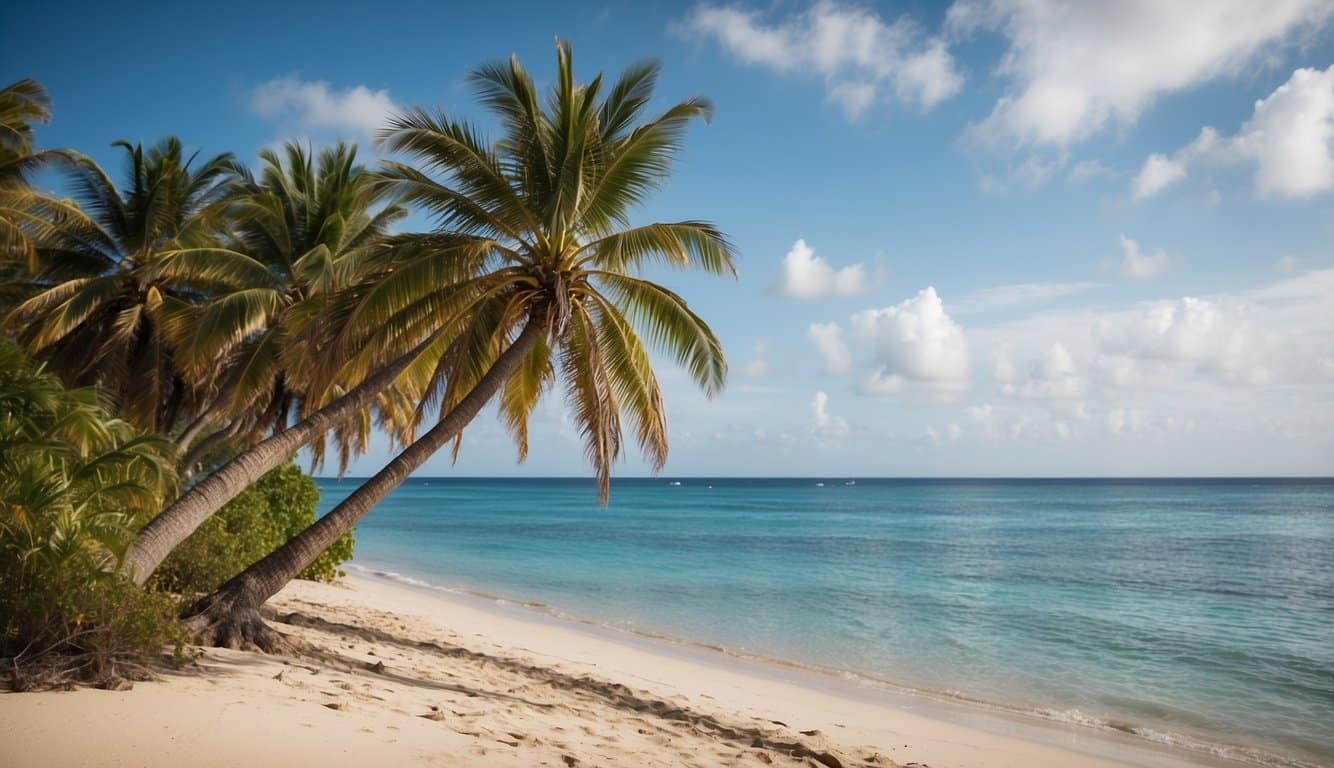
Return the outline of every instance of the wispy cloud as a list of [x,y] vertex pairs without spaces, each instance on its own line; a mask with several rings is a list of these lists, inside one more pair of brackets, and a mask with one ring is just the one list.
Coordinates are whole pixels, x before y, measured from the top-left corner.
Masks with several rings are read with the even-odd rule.
[[818,74],[826,81],[828,99],[840,107],[851,120],[861,116],[877,99],[884,98],[928,109],[959,92],[964,81],[943,39],[929,34],[906,15],[890,21],[870,9],[828,0],[821,0],[802,12],[771,20],[759,12],[736,5],[701,4],[678,27],[687,34],[714,39],[743,62],[766,67],[784,75]]
[[966,294],[952,304],[954,314],[971,314],[1000,311],[1037,305],[1087,292],[1100,286],[1095,282],[1037,282],[1002,285],[979,290]]

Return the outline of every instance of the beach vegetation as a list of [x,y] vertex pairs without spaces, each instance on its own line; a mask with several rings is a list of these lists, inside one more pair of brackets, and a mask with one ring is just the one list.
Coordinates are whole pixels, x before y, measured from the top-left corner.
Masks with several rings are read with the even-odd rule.
[[[314,480],[294,463],[290,462],[267,474],[227,504],[172,552],[148,583],[151,588],[181,595],[197,597],[213,590],[274,550],[315,521],[319,492]],[[337,540],[297,576],[303,579],[330,582],[343,574],[338,567],[353,555],[353,534],[349,532]]]
[[477,127],[446,114],[414,108],[391,120],[382,135],[382,148],[416,162],[386,161],[380,173],[400,199],[433,215],[438,229],[390,238],[394,269],[366,292],[348,294],[341,340],[352,351],[343,369],[372,371],[382,350],[428,344],[406,375],[426,373],[415,417],[435,421],[425,433],[320,520],[198,603],[186,629],[206,643],[273,648],[281,642],[259,617],[258,609],[438,450],[452,443],[457,453],[464,428],[493,399],[522,459],[528,450],[528,419],[543,394],[560,387],[596,475],[599,499],[608,499],[611,468],[622,453],[624,429],[628,429],[653,468],[663,467],[668,449],[665,407],[647,347],[654,344],[681,365],[707,396],[722,390],[728,368],[719,340],[683,298],[640,274],[648,266],[702,270],[715,275],[735,275],[733,249],[723,233],[708,222],[696,220],[631,225],[631,213],[667,178],[689,123],[712,114],[709,101],[692,97],[646,117],[659,72],[656,61],[635,64],[608,86],[599,75],[587,83],[576,82],[570,45],[557,43],[557,80],[545,101],[517,57],[484,66],[468,76],[481,101],[501,125],[501,138],[488,142]]
[[141,672],[143,660],[161,653],[164,645],[181,640],[176,601],[169,594],[144,592],[116,574],[114,565],[143,519],[154,513],[175,490],[174,457],[170,442],[146,433],[109,413],[99,392],[90,388],[68,389],[46,366],[30,361],[15,344],[0,339],[0,655],[17,688],[40,686],[79,680],[109,684]]

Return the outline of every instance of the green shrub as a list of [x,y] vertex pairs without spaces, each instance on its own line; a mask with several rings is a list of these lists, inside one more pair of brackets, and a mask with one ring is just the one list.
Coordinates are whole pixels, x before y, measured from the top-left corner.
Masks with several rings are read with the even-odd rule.
[[76,679],[104,681],[138,670],[145,659],[159,654],[165,644],[181,640],[173,602],[163,595],[149,595],[118,576],[114,567],[137,528],[174,491],[173,452],[168,442],[142,433],[109,415],[95,390],[65,388],[57,378],[24,357],[14,344],[0,340],[0,652],[19,687]]
[[[315,521],[319,491],[313,480],[291,462],[267,474],[221,509],[172,552],[152,578],[156,588],[188,596],[210,592],[293,537]],[[298,577],[329,582],[344,574],[337,567],[352,556],[354,543],[352,534],[340,538]]]

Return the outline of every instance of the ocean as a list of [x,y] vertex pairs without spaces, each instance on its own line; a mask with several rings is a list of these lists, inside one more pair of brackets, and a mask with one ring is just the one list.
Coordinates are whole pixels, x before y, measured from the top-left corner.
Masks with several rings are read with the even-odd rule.
[[[1132,729],[1144,737],[1272,763],[1334,765],[1334,480],[958,480],[661,478],[616,480],[610,506],[600,507],[590,480],[413,478],[380,504],[358,527],[355,566],[431,584],[541,604],[544,610],[644,632],[837,670],[854,679],[881,680],[1095,726]],[[358,481],[320,479],[322,512],[352,491]]]

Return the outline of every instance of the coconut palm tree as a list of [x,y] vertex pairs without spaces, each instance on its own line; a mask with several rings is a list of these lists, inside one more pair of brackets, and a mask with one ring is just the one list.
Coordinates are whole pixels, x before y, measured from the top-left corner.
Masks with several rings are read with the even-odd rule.
[[32,172],[52,162],[69,159],[69,153],[61,150],[35,150],[33,124],[49,122],[50,116],[50,101],[43,87],[36,80],[26,79],[13,83],[0,91],[0,314],[7,312],[32,294],[26,278],[35,261],[36,253],[25,221],[42,209],[60,205],[29,185]]
[[[734,275],[732,250],[724,235],[710,224],[695,221],[629,226],[630,211],[666,178],[689,121],[711,114],[709,102],[693,97],[641,122],[659,72],[656,62],[633,65],[604,95],[601,75],[585,85],[575,83],[569,44],[558,43],[558,79],[544,110],[528,72],[514,59],[480,68],[470,76],[483,102],[501,122],[504,137],[489,145],[467,124],[415,109],[393,120],[382,138],[386,148],[416,158],[417,166],[389,162],[384,173],[396,192],[439,217],[441,231],[405,237],[404,248],[416,254],[366,296],[353,312],[382,320],[349,327],[375,329],[357,341],[377,343],[404,334],[416,339],[424,326],[458,328],[439,347],[434,372],[418,412],[439,408],[438,421],[359,489],[309,528],[201,601],[187,625],[202,640],[225,645],[273,648],[279,641],[258,616],[258,608],[436,451],[454,441],[485,404],[497,398],[501,418],[526,456],[528,416],[543,394],[559,381],[597,476],[600,501],[607,501],[611,468],[621,453],[623,421],[628,423],[652,467],[660,470],[668,455],[667,427],[662,397],[641,333],[674,357],[709,396],[723,387],[727,367],[718,339],[681,297],[636,274],[648,264],[701,268],[714,274]],[[444,264],[465,264],[474,277],[452,282],[425,280]]]
[[29,174],[46,163],[63,157],[63,153],[57,150],[36,151],[32,124],[50,121],[50,99],[42,85],[34,79],[22,79],[0,90],[0,188],[27,185]]
[[[161,260],[155,273],[171,280],[206,286],[216,295],[194,311],[182,314],[175,329],[179,363],[195,379],[211,382],[212,403],[176,438],[182,449],[190,448],[181,465],[187,471],[214,447],[240,435],[254,438],[286,428],[292,414],[299,414],[308,382],[302,374],[314,367],[309,356],[313,347],[302,339],[304,326],[332,296],[358,278],[363,257],[383,238],[389,226],[407,213],[401,206],[382,203],[386,189],[356,160],[356,147],[341,142],[314,155],[298,142],[289,142],[281,155],[269,149],[260,153],[263,167],[258,181],[245,173],[244,193],[230,208],[233,230],[225,247],[185,250]],[[211,429],[213,433],[196,443],[195,439]]]
[[3,323],[29,354],[44,360],[70,385],[99,385],[114,395],[118,414],[139,427],[166,434],[200,405],[198,388],[183,375],[165,330],[177,316],[201,299],[200,287],[167,279],[153,272],[166,254],[216,245],[233,166],[230,155],[219,155],[196,166],[193,155],[186,157],[179,139],[171,137],[150,148],[116,141],[127,154],[129,169],[126,186],[119,188],[93,160],[79,155],[67,168],[76,205],[32,194],[24,205],[26,215],[16,223],[30,236],[34,248],[28,286],[34,294],[11,311]]

